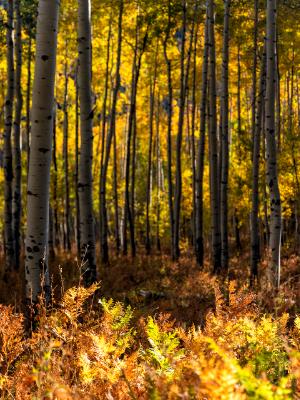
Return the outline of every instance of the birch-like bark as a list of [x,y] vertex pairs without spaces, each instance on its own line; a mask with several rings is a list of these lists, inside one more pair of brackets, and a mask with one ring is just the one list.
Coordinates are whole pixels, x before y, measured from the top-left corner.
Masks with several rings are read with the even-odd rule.
[[265,92],[266,68],[266,55],[264,50],[261,66],[259,89],[256,108],[256,117],[254,134],[253,153],[252,176],[252,201],[251,224],[251,275],[250,282],[253,286],[258,275],[258,263],[260,260],[260,246],[259,223],[259,172],[260,152],[261,134]]
[[78,5],[78,50],[79,54],[78,77],[80,108],[80,124],[81,140],[78,189],[79,193],[80,211],[80,229],[81,255],[85,262],[84,267],[84,281],[87,286],[96,281],[95,237],[94,220],[93,214],[92,179],[93,141],[93,116],[92,103],[91,82],[92,78],[91,73],[91,7],[90,0],[79,0]]
[[[49,195],[52,140],[54,95],[56,60],[59,1],[51,0],[40,0],[38,10],[35,69],[33,89],[31,121],[31,146],[27,198],[27,222],[25,276],[26,282],[26,296],[28,301],[37,301],[38,296],[42,289],[42,282],[44,285],[46,300],[49,300],[50,292],[50,284],[48,268],[48,241],[49,219]],[[43,273],[43,279],[40,278]]]
[[276,133],[275,114],[275,89],[276,81],[275,77],[276,71],[276,15],[277,11],[276,6],[276,0],[267,0],[266,52],[267,56],[266,99],[266,113],[265,117],[266,131],[267,166],[266,177],[270,193],[270,207],[271,211],[270,220],[270,239],[269,243],[270,261],[268,274],[269,283],[274,287],[279,286],[280,282],[280,257],[281,235],[281,200],[278,180],[277,159]]

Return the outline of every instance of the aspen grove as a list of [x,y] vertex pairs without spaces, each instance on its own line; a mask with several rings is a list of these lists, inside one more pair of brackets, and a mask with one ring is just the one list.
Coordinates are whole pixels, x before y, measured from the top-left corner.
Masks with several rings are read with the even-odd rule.
[[0,399],[229,399],[300,399],[300,34],[300,0],[0,0],[0,222]]

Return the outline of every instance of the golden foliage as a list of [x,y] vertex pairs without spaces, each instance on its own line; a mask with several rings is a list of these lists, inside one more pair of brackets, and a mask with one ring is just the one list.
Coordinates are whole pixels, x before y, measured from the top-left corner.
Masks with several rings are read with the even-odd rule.
[[[300,324],[298,316],[292,323],[288,314],[284,313],[276,318],[261,314],[256,303],[255,295],[244,287],[238,289],[235,282],[230,282],[227,295],[222,293],[215,283],[215,311],[208,312],[204,329],[194,327],[188,328],[180,327],[167,313],[137,320],[135,311],[119,302],[105,299],[95,301],[98,284],[88,289],[81,287],[69,289],[62,299],[61,306],[50,313],[30,339],[25,339],[23,331],[23,317],[13,313],[13,308],[1,306],[0,322],[2,375],[1,386],[5,396],[9,394],[17,399],[52,399],[63,400],[84,398],[89,399],[252,399],[278,400],[296,398],[300,395]],[[93,296],[94,302],[88,301]]]

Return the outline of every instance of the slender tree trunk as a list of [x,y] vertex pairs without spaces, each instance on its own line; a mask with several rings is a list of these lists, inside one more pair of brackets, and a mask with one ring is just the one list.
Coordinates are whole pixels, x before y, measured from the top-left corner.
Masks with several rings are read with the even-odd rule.
[[160,140],[160,103],[159,96],[157,97],[156,118],[156,158],[157,178],[156,176],[157,184],[157,195],[156,218],[156,243],[157,251],[159,252],[161,251],[160,234],[160,205],[161,197],[162,179],[163,181],[162,172],[162,163],[161,159]]
[[277,142],[278,152],[282,151],[281,150],[281,102],[280,83],[281,79],[279,65],[279,59],[278,42],[278,38],[277,25],[276,27],[276,132]]
[[27,71],[27,78],[26,99],[26,140],[27,162],[27,176],[28,174],[29,163],[30,153],[30,128],[31,130],[30,121],[30,110],[31,88],[31,70],[32,48],[32,39],[30,35],[29,34],[28,43],[28,50]]
[[78,78],[78,62],[76,66],[75,85],[75,92],[76,90],[75,99],[75,195],[76,217],[76,234],[77,250],[78,256],[80,253],[81,246],[80,243],[80,213],[79,190],[79,118],[80,114],[79,105],[79,101]]
[[167,110],[168,120],[167,143],[167,154],[168,166],[167,170],[168,188],[168,195],[169,211],[171,242],[171,255],[174,260],[175,255],[174,248],[174,215],[173,192],[173,187],[172,164],[172,127],[173,105],[173,94],[172,71],[172,67],[171,60],[168,56],[167,46],[170,38],[171,24],[171,1],[169,0],[168,3],[168,22],[165,39],[164,40],[164,56],[167,67],[168,91]]
[[116,251],[117,255],[119,254],[121,245],[120,236],[120,232],[119,211],[119,207],[118,186],[118,174],[117,143],[116,133],[115,131],[113,138],[114,143],[113,144],[114,154],[113,152],[114,157],[113,161],[114,171],[114,177],[113,175],[114,181],[113,180],[114,190],[114,204],[115,230],[115,239]]
[[[105,78],[104,92],[102,108],[102,112],[101,141],[101,150],[100,171],[100,175],[101,177],[101,172],[103,168],[104,155],[105,151],[105,136],[106,132],[107,112],[107,106],[108,90],[109,74],[110,52],[111,35],[112,29],[112,18],[110,15],[109,27],[107,39],[106,52],[106,59]],[[99,187],[100,189],[100,184]]]
[[221,265],[221,246],[220,223],[219,192],[218,187],[218,157],[217,134],[216,102],[216,66],[215,49],[214,20],[214,0],[208,0],[209,42],[209,96],[210,94],[209,103],[209,144],[210,166],[210,181],[211,203],[212,225],[212,236],[213,258],[213,262],[214,272],[219,272]]
[[206,120],[207,97],[208,79],[208,61],[209,49],[208,26],[208,20],[206,15],[205,32],[205,37],[203,57],[202,74],[201,100],[200,103],[200,135],[198,147],[197,164],[196,189],[196,257],[198,265],[202,267],[204,260],[203,228],[203,182],[204,168],[205,146]]
[[277,162],[277,156],[275,120],[275,81],[276,66],[275,62],[276,32],[276,0],[267,0],[267,33],[266,37],[267,45],[266,51],[267,55],[266,102],[266,134],[267,156],[267,170],[266,175],[270,193],[271,214],[270,219],[270,237],[269,248],[271,258],[269,268],[269,280],[271,285],[279,287],[280,281],[280,256],[281,234],[281,203],[278,179]]
[[78,80],[79,89],[80,111],[81,147],[80,153],[79,176],[78,188],[79,190],[80,214],[80,237],[82,258],[86,261],[84,268],[84,280],[86,285],[93,283],[96,279],[95,239],[92,190],[92,170],[93,148],[93,117],[91,87],[91,8],[90,0],[79,0],[78,5],[78,45],[79,57]]
[[195,141],[196,119],[197,108],[196,99],[197,73],[197,52],[198,32],[199,28],[198,23],[197,25],[194,37],[193,52],[193,65],[192,88],[192,108],[191,145],[191,156],[192,178],[193,204],[192,222],[193,244],[196,250],[196,223],[197,225],[196,219],[197,215],[196,214],[196,179],[197,181],[196,174],[196,145]]
[[[142,56],[145,50],[148,38],[148,28],[143,39],[141,48],[138,55],[138,25],[136,28],[136,39],[132,70],[132,77],[131,94],[129,115],[128,122],[128,130],[126,146],[125,180],[125,198],[124,213],[123,236],[123,254],[127,255],[127,220],[129,224],[131,248],[131,253],[134,258],[136,251],[134,225],[134,174],[132,170],[131,183],[133,184],[131,188],[131,200],[130,197],[130,165],[135,166],[135,145],[136,131],[135,133],[136,125],[136,99]],[[131,157],[131,141],[133,141],[132,145],[133,149],[132,160]]]
[[228,190],[228,181],[229,159],[229,136],[228,132],[229,128],[229,85],[228,81],[229,51],[229,45],[230,35],[229,28],[230,12],[231,0],[225,0],[224,3],[225,10],[224,11],[224,22],[223,45],[222,81],[221,115],[222,121],[222,144],[221,142],[222,150],[221,173],[221,240],[222,244],[221,249],[221,263],[223,271],[228,271]]
[[[107,110],[108,85],[109,79],[110,48],[111,39],[112,21],[112,16],[110,16],[109,27],[107,39],[107,45],[105,77],[105,83],[103,100],[102,111],[102,121],[101,144],[100,174],[99,191],[99,205],[100,227],[101,258],[103,263],[108,263],[108,242],[107,238],[108,234],[107,229],[108,231],[107,213],[104,209],[105,205],[102,203],[106,200],[103,199],[103,191],[105,191],[105,188],[103,188],[104,161],[105,153],[105,145]],[[104,187],[106,184],[106,175],[105,177]],[[107,171],[108,165],[105,166]]]
[[53,195],[54,217],[54,239],[55,247],[58,247],[60,243],[59,236],[59,229],[58,202],[58,177],[57,154],[57,132],[56,128],[57,120],[56,115],[57,107],[56,102],[53,107],[53,157],[52,155],[53,161],[54,174],[53,179]]
[[180,103],[178,123],[178,129],[176,143],[176,172],[175,183],[174,206],[174,259],[178,260],[180,256],[180,249],[179,245],[180,235],[180,211],[181,207],[182,187],[182,162],[181,157],[182,139],[184,120],[184,115],[186,92],[186,88],[187,86],[185,81],[187,78],[185,74],[185,54],[186,32],[186,0],[182,0],[183,17],[182,28],[181,49],[180,72],[180,95],[179,99]]
[[253,153],[252,176],[252,201],[251,224],[251,274],[250,283],[253,285],[258,275],[258,264],[260,260],[260,246],[259,223],[259,172],[260,152],[260,148],[262,124],[263,111],[264,105],[266,77],[266,60],[265,49],[264,51],[261,66],[259,90],[256,109],[257,110],[254,135]]
[[8,2],[7,9],[6,45],[7,47],[6,57],[7,61],[7,89],[4,110],[5,125],[4,132],[4,196],[5,200],[4,215],[4,228],[5,250],[5,258],[6,270],[9,271],[13,266],[15,262],[14,250],[13,221],[13,186],[13,169],[12,146],[12,137],[13,110],[14,88],[14,55],[13,32],[13,0]]
[[146,196],[146,253],[149,255],[151,251],[150,226],[150,221],[149,217],[151,198],[151,187],[152,165],[152,159],[153,137],[154,122],[155,100],[156,79],[157,71],[157,63],[158,47],[158,43],[157,45],[155,59],[154,73],[152,78],[150,75],[150,97],[149,95],[150,100],[149,121],[149,136],[148,159],[147,177]]
[[50,296],[50,284],[48,268],[48,240],[49,218],[49,195],[50,173],[52,141],[54,92],[55,80],[57,37],[59,5],[59,1],[47,0],[39,1],[37,28],[37,42],[34,83],[33,88],[31,146],[27,198],[27,222],[25,271],[26,283],[26,299],[36,302],[43,284],[47,301]]
[[15,0],[14,4],[15,8],[15,58],[16,62],[15,77],[15,97],[16,101],[15,105],[14,126],[14,140],[13,155],[14,165],[13,208],[13,234],[14,240],[15,268],[19,270],[20,262],[20,250],[21,242],[20,244],[21,214],[21,178],[22,174],[21,151],[21,143],[20,139],[21,127],[21,117],[23,100],[22,96],[21,87],[22,59],[22,27],[20,9],[20,0]]
[[[258,29],[259,11],[259,7],[258,0],[254,0],[254,33],[253,38],[254,36],[253,45],[253,60],[252,83],[252,115],[251,113],[252,121],[252,141],[254,147],[254,139],[256,127],[256,112],[257,78],[257,62],[258,40]],[[252,149],[253,151],[254,153],[254,149]]]
[[[65,197],[64,202],[64,211],[65,215],[64,222],[64,249],[71,250],[70,225],[70,219],[71,215],[70,210],[70,201],[69,178],[69,163],[68,152],[69,126],[68,103],[68,87],[69,81],[68,68],[68,64],[66,60],[65,65],[65,72],[64,70],[65,80],[64,100],[63,107],[64,116],[63,127],[63,147],[64,169],[64,179],[65,189],[64,193]],[[67,42],[65,46],[68,46]],[[66,59],[68,57],[66,53]]]
[[[265,240],[264,247],[267,247],[269,243],[270,237],[270,228],[269,223],[268,206],[267,191],[266,187],[267,183],[266,174],[265,172],[264,179],[265,177],[263,184],[263,198],[264,218],[264,238]],[[262,153],[266,160],[266,144],[265,113],[265,101],[264,103],[263,111],[262,128],[263,137],[262,140]],[[266,167],[265,170],[266,172]]]
[[241,145],[242,125],[242,121],[241,114],[242,116],[241,103],[241,60],[240,47],[240,43],[238,43],[238,47],[237,52],[238,50],[237,61],[238,64],[237,69],[237,79],[238,77],[237,84],[237,119],[238,124],[237,128],[238,132],[238,156],[240,162],[241,160],[242,155],[241,150]]
[[123,10],[124,5],[122,0],[120,0],[119,9],[118,32],[118,44],[116,66],[116,76],[112,102],[110,124],[106,144],[106,150],[104,154],[104,161],[102,169],[101,167],[100,186],[100,216],[101,220],[100,223],[102,226],[100,233],[101,251],[101,257],[104,264],[108,263],[109,259],[108,248],[108,234],[107,217],[106,194],[106,188],[107,172],[109,163],[112,140],[114,140],[114,191],[115,213],[116,244],[118,250],[120,246],[119,233],[118,201],[117,182],[116,137],[116,114],[117,100],[120,87],[120,69],[121,63],[122,41],[122,32]]
[[[129,184],[130,180],[131,148],[131,143],[133,127],[134,119],[134,100],[136,67],[137,59],[138,35],[136,31],[136,39],[134,51],[134,55],[132,69],[131,89],[130,106],[128,120],[128,128],[126,144],[126,149],[125,172],[125,197],[124,212],[123,235],[123,254],[127,256],[127,226],[128,220],[131,220],[130,199]],[[136,30],[139,29],[136,26]]]
[[130,214],[129,223],[130,241],[131,245],[131,253],[132,257],[136,257],[136,250],[135,227],[135,196],[136,198],[135,182],[137,159],[137,123],[136,104],[134,107],[133,125],[132,130],[133,128],[132,141],[132,147],[131,170],[131,176],[130,199],[130,210],[131,210]]

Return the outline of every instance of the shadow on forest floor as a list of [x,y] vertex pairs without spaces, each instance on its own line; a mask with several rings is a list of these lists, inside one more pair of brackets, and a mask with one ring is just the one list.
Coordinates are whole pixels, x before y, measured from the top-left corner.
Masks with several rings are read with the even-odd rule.
[[[129,257],[114,257],[108,267],[103,267],[98,271],[101,284],[100,297],[112,298],[132,306],[136,311],[137,317],[161,313],[169,313],[180,325],[189,326],[193,324],[203,326],[208,311],[214,308],[216,285],[221,287],[226,299],[228,286],[224,277],[214,277],[209,271],[209,260],[202,271],[198,268],[191,253],[185,253],[177,263],[171,262],[169,256],[155,254],[150,256],[140,255],[133,260]],[[259,304],[262,311],[287,311],[292,314],[298,313],[300,309],[300,276],[299,272],[300,258],[294,255],[286,254],[282,261],[282,283],[279,295],[268,295],[264,286],[264,273],[267,262],[262,262],[260,268],[261,273],[260,284],[256,291]],[[78,284],[80,279],[80,268],[73,253],[60,253],[50,264],[54,298],[59,301],[63,291]],[[0,285],[0,304],[12,304],[18,312],[23,310],[24,289],[23,268],[18,272],[12,272],[9,278],[1,276]],[[243,252],[231,259],[231,265],[229,273],[230,279],[236,281],[239,287],[247,285],[249,280],[248,267],[249,254]]]

